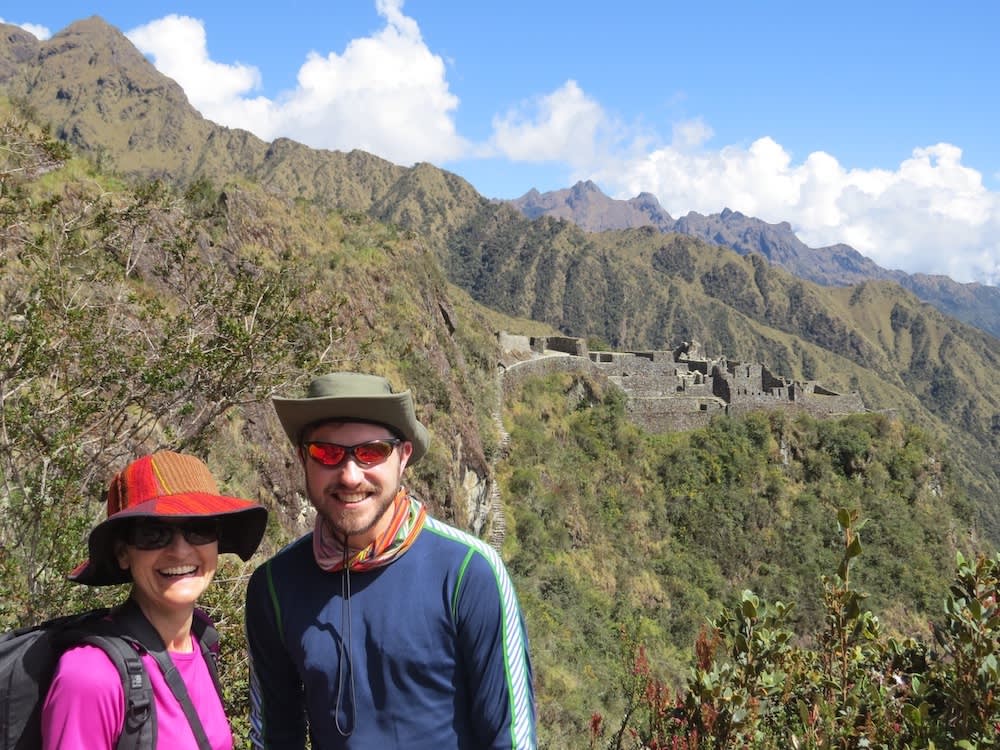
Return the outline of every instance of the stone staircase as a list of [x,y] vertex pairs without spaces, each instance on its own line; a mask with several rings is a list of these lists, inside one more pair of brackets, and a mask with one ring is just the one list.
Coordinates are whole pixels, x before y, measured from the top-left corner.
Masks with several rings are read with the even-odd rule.
[[[491,530],[489,544],[499,552],[502,548],[505,535],[505,518],[502,505],[501,495],[498,483],[495,478],[491,480],[490,500]],[[493,418],[496,425],[499,438],[498,451],[498,457],[506,456],[509,450],[510,436],[504,428],[501,414],[502,388],[498,386],[498,403],[493,413]]]

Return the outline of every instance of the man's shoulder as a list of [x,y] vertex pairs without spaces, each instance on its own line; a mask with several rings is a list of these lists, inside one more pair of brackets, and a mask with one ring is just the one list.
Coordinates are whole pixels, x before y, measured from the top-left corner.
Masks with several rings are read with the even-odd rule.
[[469,532],[460,529],[435,517],[428,515],[424,525],[424,530],[429,532],[433,535],[451,543],[467,547],[477,548],[481,546],[488,547],[483,541]]
[[281,569],[292,568],[313,560],[312,549],[312,531],[287,544],[258,567],[254,574],[259,574],[266,569]]
[[423,530],[434,543],[451,548],[457,553],[467,556],[471,553],[486,560],[494,568],[504,568],[503,563],[496,549],[481,539],[470,533],[433,517],[428,516]]

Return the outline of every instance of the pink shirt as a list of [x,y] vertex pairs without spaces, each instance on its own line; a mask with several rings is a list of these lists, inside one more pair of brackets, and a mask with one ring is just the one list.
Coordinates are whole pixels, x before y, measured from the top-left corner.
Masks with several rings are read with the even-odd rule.
[[[93,646],[84,645],[72,648],[62,655],[43,707],[42,720],[43,750],[114,750],[124,722],[125,714],[124,690],[116,668],[102,650]],[[191,653],[170,653],[198,713],[213,750],[233,750],[233,739],[223,706],[197,643]],[[168,687],[153,657],[143,654],[142,659],[152,685],[157,716],[157,748],[161,750],[197,749],[197,742],[180,705]]]

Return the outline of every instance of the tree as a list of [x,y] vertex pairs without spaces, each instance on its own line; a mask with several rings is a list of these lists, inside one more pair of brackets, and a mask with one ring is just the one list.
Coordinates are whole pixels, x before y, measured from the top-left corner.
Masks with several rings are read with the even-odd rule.
[[0,543],[5,551],[0,574],[4,595],[0,608],[0,624],[34,620],[68,608],[81,593],[65,581],[65,574],[78,562],[86,532],[102,515],[98,500],[110,475],[136,455],[162,448],[206,454],[209,439],[229,410],[262,400],[328,357],[339,335],[332,322],[341,301],[325,296],[322,304],[308,305],[319,278],[304,267],[254,262],[237,243],[214,244],[205,240],[203,190],[194,195],[195,207],[156,181],[130,190],[104,188],[99,177],[80,181],[64,150],[13,112],[0,121],[0,324],[0,517]]

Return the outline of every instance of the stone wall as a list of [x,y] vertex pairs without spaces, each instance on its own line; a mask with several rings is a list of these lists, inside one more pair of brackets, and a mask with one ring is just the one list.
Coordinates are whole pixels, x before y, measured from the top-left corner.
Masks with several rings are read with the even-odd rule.
[[501,367],[501,382],[505,397],[514,389],[524,383],[527,378],[542,377],[558,372],[572,372],[586,374],[601,374],[595,372],[589,359],[564,355],[550,355],[539,358],[516,362]]
[[547,338],[535,340],[544,342],[544,350],[563,353],[579,357],[588,357],[588,348],[585,340],[577,338],[567,337],[545,337]]
[[727,414],[726,404],[720,400],[713,397],[703,398],[682,396],[634,398],[630,395],[625,409],[630,421],[647,431],[655,433],[688,430],[706,426],[712,417]]
[[[698,342],[686,342],[673,351],[589,352],[585,340],[566,337],[533,338],[527,343],[523,337],[501,338],[501,346],[508,345],[501,368],[501,379],[505,394],[528,378],[557,372],[574,372],[602,377],[623,390],[628,397],[626,409],[630,420],[651,432],[686,430],[706,425],[713,416],[725,414],[739,416],[753,411],[773,409],[803,411],[821,419],[866,411],[858,393],[838,394],[814,382],[792,381],[771,372],[762,364],[729,361],[725,358],[702,359]],[[524,360],[524,345],[530,344],[531,357]]]

